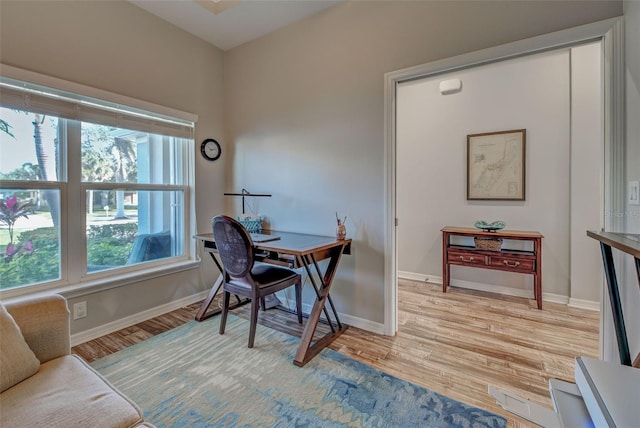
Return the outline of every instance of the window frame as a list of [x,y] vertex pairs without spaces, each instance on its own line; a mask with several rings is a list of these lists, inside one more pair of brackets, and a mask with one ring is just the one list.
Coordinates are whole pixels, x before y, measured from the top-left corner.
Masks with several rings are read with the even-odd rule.
[[[0,298],[4,299],[43,292],[63,292],[69,297],[85,294],[89,289],[94,292],[126,285],[199,267],[199,261],[194,240],[189,238],[196,233],[195,202],[195,126],[198,119],[196,115],[121,95],[6,65],[0,63],[0,76],[100,100],[136,112],[142,111],[165,118],[172,118],[192,124],[191,144],[182,146],[182,159],[181,184],[96,183],[82,181],[81,166],[81,147],[78,141],[66,141],[66,163],[61,166],[61,177],[59,181],[0,181],[0,186],[14,189],[52,188],[60,191],[60,280],[0,290]],[[79,233],[80,229],[71,229],[70,224],[86,225],[86,190],[98,188],[106,190],[161,191],[182,191],[184,208],[182,255],[113,269],[87,273],[87,233]],[[81,120],[65,120],[64,131],[68,138],[80,137]],[[70,260],[81,260],[72,264]]]

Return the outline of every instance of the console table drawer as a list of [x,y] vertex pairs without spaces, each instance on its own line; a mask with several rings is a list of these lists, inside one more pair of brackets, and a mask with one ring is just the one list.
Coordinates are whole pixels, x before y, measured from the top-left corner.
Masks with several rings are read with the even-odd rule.
[[465,265],[477,265],[486,266],[487,262],[486,257],[480,254],[474,254],[471,252],[462,251],[450,250],[448,254],[449,259],[450,263],[454,264]]
[[535,272],[535,260],[532,258],[520,258],[505,256],[497,255],[489,257],[488,267],[489,266],[502,269],[511,271],[528,272]]

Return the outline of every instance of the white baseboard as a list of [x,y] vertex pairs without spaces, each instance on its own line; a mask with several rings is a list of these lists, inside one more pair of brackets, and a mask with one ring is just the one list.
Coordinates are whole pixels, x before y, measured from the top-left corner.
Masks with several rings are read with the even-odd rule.
[[[341,322],[354,327],[377,334],[384,335],[384,324],[379,323],[357,317],[351,315],[338,312]],[[282,305],[292,311],[295,311],[295,301],[283,302],[281,298]],[[312,305],[303,303],[302,308],[303,313],[308,314],[312,311]],[[323,313],[320,318],[327,320]]]
[[[489,292],[524,298],[533,298],[532,291],[482,283],[452,279],[450,282],[450,286]],[[442,284],[443,280],[441,276],[403,272],[399,271],[398,274],[399,278],[433,283],[438,284]],[[547,300],[547,296],[543,292],[543,300]],[[564,298],[564,303],[568,302],[568,298]]]
[[[492,292],[512,296],[533,299],[533,292],[530,290],[526,290],[475,282],[458,280],[451,280],[451,286],[481,291]],[[563,304],[574,307],[592,310],[599,310],[600,304],[596,302],[579,299],[575,299],[565,296],[552,293],[543,293],[542,300],[549,302]],[[424,274],[402,271],[398,271],[398,277],[402,279],[442,284],[443,280],[441,276]]]
[[[100,326],[71,335],[71,346],[75,346],[125,328],[205,299],[210,291],[206,290],[199,293],[176,300]],[[452,280],[451,285],[456,287],[503,294],[518,297],[533,298],[531,291],[468,281]],[[543,301],[564,304],[573,307],[591,310],[599,311],[600,306],[599,302],[573,298],[551,293],[543,293]],[[384,324],[379,323],[342,313],[339,313],[341,320],[348,325],[378,334],[384,334]],[[442,284],[442,276],[428,275],[402,271],[398,271],[398,277],[402,279],[439,284]],[[309,313],[313,306],[309,304],[303,304],[303,312]],[[295,305],[291,301],[289,305],[291,310],[295,310]]]
[[[100,326],[71,335],[71,346],[76,346],[80,344],[114,332],[180,308],[205,299],[210,291],[206,290],[199,293],[176,300],[169,303],[152,308],[130,316],[116,320]],[[385,325],[346,314],[339,313],[340,320],[348,325],[379,334],[383,334]],[[313,305],[303,304],[303,313],[310,313]],[[289,305],[291,310],[295,310],[295,304]],[[287,306],[285,302],[283,306]]]
[[596,311],[600,311],[600,302],[574,298],[569,298],[568,306],[583,309]]
[[210,291],[206,290],[190,296],[189,296],[149,309],[108,323],[94,328],[76,333],[71,335],[71,346],[75,346],[122,329],[186,306],[205,299]]
[[398,271],[398,277],[402,279],[417,281],[424,282],[429,282],[442,284],[442,280],[440,276],[439,282],[432,280],[430,276],[429,275],[421,274],[410,272],[402,271]]
[[347,314],[339,313],[340,318],[348,325],[367,331],[377,334],[384,335],[385,333],[384,324],[379,323],[357,317],[353,316]]

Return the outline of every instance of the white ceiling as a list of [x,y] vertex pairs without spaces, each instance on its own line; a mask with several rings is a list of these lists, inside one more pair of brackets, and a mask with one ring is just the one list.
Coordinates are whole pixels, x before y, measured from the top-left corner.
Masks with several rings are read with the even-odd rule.
[[[133,4],[222,49],[227,50],[259,37],[337,4],[345,0],[185,0],[128,0]],[[219,11],[216,15],[216,7]],[[210,2],[210,6],[205,3]]]

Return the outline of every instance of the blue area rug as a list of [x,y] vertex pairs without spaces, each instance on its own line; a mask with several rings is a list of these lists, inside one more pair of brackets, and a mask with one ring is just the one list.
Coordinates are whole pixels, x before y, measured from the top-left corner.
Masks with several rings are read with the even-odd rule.
[[507,421],[502,417],[459,402],[382,372],[326,348],[303,368],[292,365],[299,339],[259,325],[254,349],[246,348],[249,322],[230,314],[224,336],[218,335],[218,317],[199,323],[194,321],[94,362],[90,364],[143,409],[147,421],[159,427],[430,427],[504,427]]

